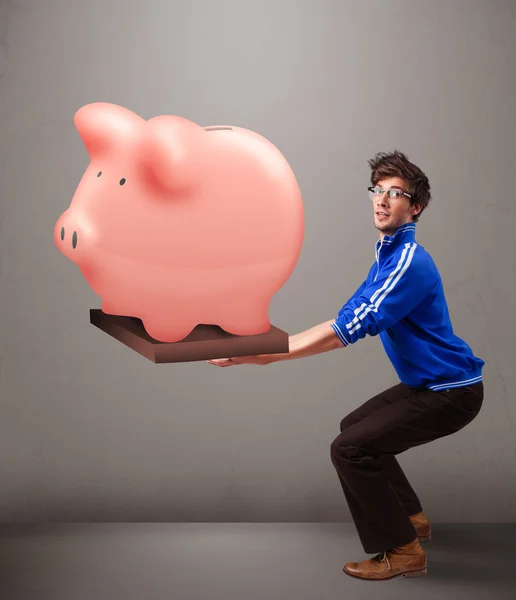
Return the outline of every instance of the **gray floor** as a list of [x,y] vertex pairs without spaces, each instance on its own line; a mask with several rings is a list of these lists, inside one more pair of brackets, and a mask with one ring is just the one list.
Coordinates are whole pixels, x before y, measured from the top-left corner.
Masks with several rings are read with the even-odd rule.
[[342,572],[344,562],[372,557],[363,553],[353,525],[346,523],[226,523],[151,524],[62,524],[28,525],[14,524],[0,526],[0,596],[1,600],[207,600],[256,600],[260,599],[333,600],[337,598],[366,599],[372,598],[433,600],[516,599],[516,524],[459,525],[433,524],[433,540],[424,546],[428,557],[428,576],[406,580],[402,577],[382,582],[363,582],[349,577]]

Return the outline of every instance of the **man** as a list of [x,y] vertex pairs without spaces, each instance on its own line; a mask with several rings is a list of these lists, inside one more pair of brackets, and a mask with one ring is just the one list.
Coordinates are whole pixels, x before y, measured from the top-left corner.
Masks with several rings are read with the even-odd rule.
[[372,186],[368,189],[373,206],[375,227],[380,231],[380,238],[376,244],[376,259],[365,280],[333,319],[289,338],[288,354],[248,356],[207,361],[222,367],[238,364],[265,364],[307,356],[351,345],[368,335],[378,335],[401,382],[370,399],[346,416],[340,423],[340,433],[331,444],[331,459],[337,473],[365,553],[378,553],[373,558],[344,564],[344,572],[351,576],[367,580],[389,579],[396,576],[414,577],[427,574],[426,555],[419,542],[430,540],[431,530],[419,500],[394,456],[408,449],[454,433],[470,423],[480,411],[483,400],[482,366],[486,363],[474,355],[468,345],[453,333],[440,275],[430,255],[415,239],[416,223],[431,199],[430,186],[426,175],[400,151],[379,153],[370,161]]

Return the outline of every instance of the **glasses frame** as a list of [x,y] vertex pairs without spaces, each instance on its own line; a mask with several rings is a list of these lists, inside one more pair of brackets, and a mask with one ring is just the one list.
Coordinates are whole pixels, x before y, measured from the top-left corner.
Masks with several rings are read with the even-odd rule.
[[[370,199],[373,201],[375,196],[380,197],[382,197],[384,193],[389,193],[390,191],[394,191],[399,193],[409,198],[411,200],[412,196],[403,190],[396,189],[382,190],[382,194],[375,194],[373,190],[377,189],[379,187],[377,186],[371,186],[366,189],[374,196]],[[396,198],[392,198],[389,194],[389,199],[393,200],[397,200],[396,201],[400,199],[400,197]]]

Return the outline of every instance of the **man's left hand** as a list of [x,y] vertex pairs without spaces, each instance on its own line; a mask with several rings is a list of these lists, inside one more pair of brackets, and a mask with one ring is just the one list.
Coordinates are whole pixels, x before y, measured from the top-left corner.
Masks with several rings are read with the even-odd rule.
[[218,366],[222,367],[226,367],[241,364],[247,364],[266,365],[270,363],[275,361],[274,355],[266,354],[260,354],[262,355],[246,356],[242,356],[227,358],[212,359],[207,361],[209,363]]

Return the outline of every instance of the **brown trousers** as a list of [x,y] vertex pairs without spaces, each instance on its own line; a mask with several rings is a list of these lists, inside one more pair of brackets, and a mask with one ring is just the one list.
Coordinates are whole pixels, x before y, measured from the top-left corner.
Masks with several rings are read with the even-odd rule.
[[479,382],[471,386],[436,392],[426,389],[412,388],[400,383],[370,399],[346,416],[340,423],[341,432],[331,444],[331,459],[337,473],[361,542],[366,553],[378,553],[413,541],[418,536],[408,516],[423,511],[420,501],[394,456],[408,449],[457,432],[471,422],[478,414],[482,405],[484,392],[483,383]]

